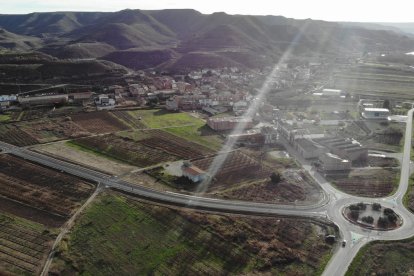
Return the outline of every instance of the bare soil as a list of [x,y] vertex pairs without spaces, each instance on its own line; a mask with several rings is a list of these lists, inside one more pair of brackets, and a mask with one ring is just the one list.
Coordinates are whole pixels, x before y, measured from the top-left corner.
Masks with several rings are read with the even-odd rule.
[[75,148],[68,145],[64,141],[50,144],[40,145],[35,146],[32,148],[39,152],[49,154],[58,158],[67,160],[71,162],[81,164],[98,170],[107,173],[114,175],[118,175],[127,173],[137,168],[137,167],[126,164],[122,162],[118,162],[90,152],[80,150]]
[[81,113],[70,115],[73,121],[84,129],[92,133],[111,133],[119,131],[128,129],[129,128],[118,119],[110,113],[105,111],[99,112]]
[[[30,219],[44,224],[43,212],[49,213],[54,217],[60,217],[67,218],[80,206],[82,201],[86,200],[94,190],[94,185],[86,182],[76,177],[55,171],[10,155],[5,154],[0,156],[0,195],[18,203],[37,210],[42,210],[40,219],[34,216]],[[41,214],[38,212],[33,212],[34,215]],[[6,208],[14,209],[10,206]]]

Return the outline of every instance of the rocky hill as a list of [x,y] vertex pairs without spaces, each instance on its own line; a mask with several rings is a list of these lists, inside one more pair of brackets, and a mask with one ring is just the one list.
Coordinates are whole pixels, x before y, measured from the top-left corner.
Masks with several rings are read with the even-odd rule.
[[370,51],[412,51],[414,47],[414,39],[388,27],[382,28],[378,25],[371,29],[356,25],[313,20],[298,20],[277,16],[264,16],[230,15],[222,12],[206,15],[194,10],[158,10],[154,11],[134,10],[124,10],[117,12],[73,12],[35,13],[24,15],[0,15],[0,28],[5,29],[0,34],[0,47],[23,51],[37,50],[59,58],[70,59],[101,58],[119,63],[134,69],[142,69],[158,67],[165,69],[196,68],[200,67],[232,65],[250,67],[260,67],[275,62],[288,48],[296,55],[311,55],[318,54],[340,55],[344,53]]

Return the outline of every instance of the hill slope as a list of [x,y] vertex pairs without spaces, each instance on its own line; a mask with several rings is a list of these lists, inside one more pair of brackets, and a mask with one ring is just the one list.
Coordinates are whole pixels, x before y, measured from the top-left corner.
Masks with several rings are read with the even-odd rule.
[[[313,20],[298,20],[277,16],[263,16],[231,15],[224,13],[202,14],[194,10],[157,10],[153,11],[131,10],[123,10],[118,12],[73,12],[35,13],[24,15],[0,15],[0,27],[6,29],[8,33],[0,34],[5,44],[16,49],[31,50],[45,44],[41,51],[60,58],[99,58],[105,56],[105,59],[115,61],[130,67],[143,69],[158,66],[176,69],[182,65],[186,68],[216,66],[223,64],[254,67],[274,62],[289,48],[296,55],[308,55],[321,54],[340,55],[348,52],[379,51],[412,51],[414,47],[414,39],[390,28],[377,25],[372,29],[353,25]],[[36,39],[21,38],[21,34],[38,36]]]

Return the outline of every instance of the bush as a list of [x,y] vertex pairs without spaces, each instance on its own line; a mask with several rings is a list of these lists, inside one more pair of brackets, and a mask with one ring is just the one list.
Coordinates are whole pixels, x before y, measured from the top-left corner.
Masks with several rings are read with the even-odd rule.
[[360,207],[358,205],[354,204],[352,205],[350,205],[349,208],[351,211],[359,211],[360,209]]
[[382,208],[381,204],[377,203],[373,203],[372,208],[373,210],[378,211]]
[[374,218],[371,216],[366,216],[361,219],[361,220],[366,223],[371,224],[374,222]]
[[359,216],[359,211],[355,210],[351,210],[350,215],[351,219],[356,220],[354,221],[358,220]]
[[394,214],[394,211],[390,208],[385,208],[383,212],[384,212],[384,215],[387,215]]
[[365,204],[362,202],[358,203],[357,205],[359,208],[359,210],[365,210],[366,208],[366,204]]
[[388,226],[389,221],[388,219],[384,217],[381,217],[379,218],[377,223],[378,227],[385,228],[389,227]]
[[277,184],[281,181],[281,177],[280,173],[273,172],[270,177],[271,181],[273,184]]
[[398,218],[396,214],[394,213],[390,214],[388,214],[387,217],[388,221],[393,224],[395,224]]

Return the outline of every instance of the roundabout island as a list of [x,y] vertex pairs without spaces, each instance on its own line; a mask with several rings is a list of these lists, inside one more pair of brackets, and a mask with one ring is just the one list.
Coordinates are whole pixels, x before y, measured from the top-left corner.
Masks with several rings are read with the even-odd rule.
[[394,230],[400,227],[403,223],[402,219],[393,209],[384,207],[379,203],[369,203],[359,202],[361,203],[352,204],[347,206],[343,208],[342,213],[346,220],[361,227],[368,229],[382,231],[387,231]]

